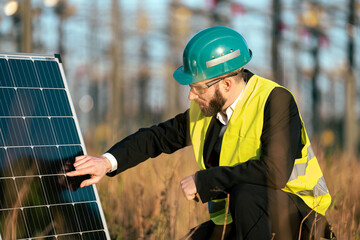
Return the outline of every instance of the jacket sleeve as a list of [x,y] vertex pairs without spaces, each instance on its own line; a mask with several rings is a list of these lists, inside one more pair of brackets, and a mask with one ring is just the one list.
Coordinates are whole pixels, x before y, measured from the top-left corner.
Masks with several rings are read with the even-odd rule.
[[188,145],[189,145],[189,140],[187,127],[188,123],[188,110],[171,119],[148,128],[142,128],[133,134],[120,141],[110,148],[107,152],[111,154],[116,158],[118,165],[117,170],[106,175],[113,176],[146,160],[149,158],[153,158],[163,153],[172,153]]
[[259,160],[251,160],[233,167],[226,167],[222,166],[209,168],[205,170],[199,171],[195,174],[196,187],[203,203],[217,198],[220,193],[228,193],[233,186],[243,183],[253,184],[265,186],[276,189],[280,189],[284,187],[291,174],[295,159],[301,156],[302,143],[301,142],[301,122],[298,109],[295,101],[291,93],[285,89],[277,86],[270,94],[265,105],[263,128],[261,138],[261,155]]

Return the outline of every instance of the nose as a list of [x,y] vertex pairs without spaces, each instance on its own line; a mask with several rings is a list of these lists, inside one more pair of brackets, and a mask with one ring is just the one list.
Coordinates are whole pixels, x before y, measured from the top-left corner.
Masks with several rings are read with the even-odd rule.
[[190,101],[194,100],[198,97],[196,93],[194,93],[192,88],[191,87],[189,93],[188,98]]

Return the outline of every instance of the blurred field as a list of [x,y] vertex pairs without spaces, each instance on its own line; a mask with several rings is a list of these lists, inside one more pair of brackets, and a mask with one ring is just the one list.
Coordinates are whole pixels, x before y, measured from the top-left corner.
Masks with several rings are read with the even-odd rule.
[[[180,180],[184,177],[192,174],[198,169],[191,153],[192,149],[188,147],[171,155],[162,155],[155,159],[151,159],[113,178],[106,178],[97,185],[112,239],[178,239],[185,235],[189,229],[208,219],[207,205],[186,200],[183,196],[179,184]],[[325,159],[324,155],[322,150],[317,149],[316,152],[324,173],[327,184],[333,198],[333,202],[326,216],[331,223],[338,239],[360,239],[360,177],[359,173],[360,167],[360,161],[351,160],[340,154],[333,154]]]

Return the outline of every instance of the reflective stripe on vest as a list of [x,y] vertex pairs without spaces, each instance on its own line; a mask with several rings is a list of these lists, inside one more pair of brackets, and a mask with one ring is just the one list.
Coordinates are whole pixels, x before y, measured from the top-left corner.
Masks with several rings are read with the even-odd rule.
[[[273,89],[280,86],[269,80],[253,75],[244,89],[243,95],[236,106],[223,137],[223,142],[220,155],[219,166],[233,166],[250,160],[259,160],[261,155],[261,144],[260,140],[262,132],[265,106],[268,97]],[[304,147],[301,152],[302,157],[295,160],[293,169],[286,186],[281,190],[297,195],[311,208],[323,215],[332,201],[329,194],[319,165],[306,132],[303,121],[299,112],[302,127],[301,132],[301,140]],[[199,107],[195,102],[191,102],[190,113],[190,134],[196,161],[200,169],[204,170],[205,166],[203,158],[203,152],[206,133],[212,118],[203,116]],[[217,214],[217,222],[221,222],[220,218]],[[224,222],[225,213],[222,217],[222,222]],[[210,214],[214,216],[213,210]],[[218,207],[213,209],[219,209]]]
[[[290,177],[288,181],[289,182],[295,179],[296,179],[300,176],[305,176],[306,172],[306,169],[310,160],[316,157],[311,146],[308,146],[307,151],[308,154],[306,163],[302,163],[294,164],[294,166]],[[306,196],[310,196],[317,197],[325,195],[329,192],[326,185],[325,180],[322,176],[318,181],[316,185],[310,190],[305,190],[296,192],[296,194]]]
[[307,149],[307,162],[305,163],[301,163],[295,164],[290,177],[288,181],[291,181],[298,178],[300,176],[304,176],[305,174],[306,169],[308,165],[308,162],[315,157],[315,155],[311,146],[310,145]]
[[328,192],[328,190],[325,181],[324,177],[321,177],[318,181],[317,183],[312,190],[305,190],[297,192],[298,195],[307,196],[319,197],[327,194]]

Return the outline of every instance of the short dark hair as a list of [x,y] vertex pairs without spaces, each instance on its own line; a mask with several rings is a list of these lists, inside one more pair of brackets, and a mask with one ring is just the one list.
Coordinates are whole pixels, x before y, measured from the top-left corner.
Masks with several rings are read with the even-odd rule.
[[226,77],[231,76],[235,78],[237,82],[241,81],[243,78],[244,67],[241,68],[236,70],[229,73],[223,75],[222,77]]

